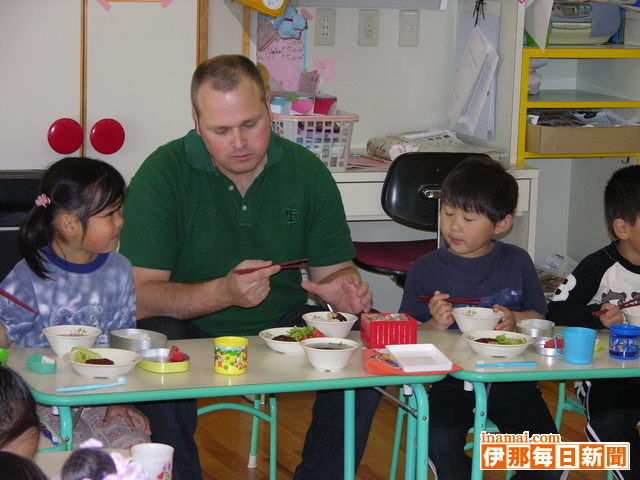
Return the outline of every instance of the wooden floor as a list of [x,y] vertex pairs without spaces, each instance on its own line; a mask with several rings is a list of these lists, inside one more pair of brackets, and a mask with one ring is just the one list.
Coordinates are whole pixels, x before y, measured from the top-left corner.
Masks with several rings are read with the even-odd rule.
[[[224,410],[205,415],[200,417],[196,438],[199,446],[204,480],[235,479],[255,480],[268,478],[268,450],[269,446],[268,429],[265,424],[261,424],[257,468],[247,469],[251,427],[251,416],[237,411]],[[306,430],[310,420],[310,412],[315,396],[313,392],[279,394],[277,398],[278,414],[278,479],[290,479],[299,460]],[[374,421],[364,457],[357,473],[357,480],[380,480],[388,478],[396,414],[396,407],[384,397]],[[583,416],[572,412],[565,412],[561,433],[564,441],[586,441],[583,431],[585,420]],[[552,413],[556,414],[557,384],[553,382],[542,382],[543,393]],[[604,472],[576,472],[569,474],[570,480],[593,480],[606,478]],[[199,406],[222,401],[247,402],[243,397],[220,399],[204,399],[199,402]],[[488,472],[483,478],[490,480],[504,479],[503,472]],[[402,455],[397,479],[403,478]],[[396,394],[397,390],[389,386],[389,391]]]

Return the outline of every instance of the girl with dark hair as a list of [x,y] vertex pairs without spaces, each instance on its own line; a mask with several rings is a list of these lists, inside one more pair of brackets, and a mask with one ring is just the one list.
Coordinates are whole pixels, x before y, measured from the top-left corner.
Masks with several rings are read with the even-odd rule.
[[102,480],[106,475],[116,473],[116,466],[112,458],[109,454],[98,449],[83,448],[73,452],[65,462],[62,469],[61,480]]
[[[57,161],[45,172],[40,185],[40,193],[34,201],[35,205],[20,228],[18,243],[23,258],[0,284],[0,288],[17,298],[19,303],[0,296],[0,347],[7,347],[12,343],[19,347],[36,347],[49,345],[41,330],[47,326],[71,324],[98,327],[103,332],[96,343],[106,343],[108,331],[135,327],[136,305],[131,263],[116,252],[123,223],[121,209],[125,192],[125,181],[114,167],[102,161],[79,157],[69,157]],[[147,441],[150,430],[148,419],[134,407],[118,405],[104,408],[98,416],[95,408],[86,408],[81,418],[92,419],[86,437],[100,437],[109,447],[116,447],[112,441],[124,436],[128,439],[117,445],[118,449]],[[115,429],[122,427],[120,432],[96,432],[93,423],[99,429],[110,426]],[[139,436],[126,435],[127,430],[139,431]],[[135,422],[139,422],[140,430],[136,430]],[[51,418],[52,423],[57,423],[57,418]],[[83,428],[79,432],[82,440]]]
[[48,478],[42,470],[29,458],[28,458],[8,452],[0,451],[0,464],[2,467],[2,480],[48,480]]
[[0,450],[14,453],[28,458],[32,458],[37,447],[39,436],[39,421],[36,410],[36,404],[32,395],[22,378],[10,368],[0,366]]

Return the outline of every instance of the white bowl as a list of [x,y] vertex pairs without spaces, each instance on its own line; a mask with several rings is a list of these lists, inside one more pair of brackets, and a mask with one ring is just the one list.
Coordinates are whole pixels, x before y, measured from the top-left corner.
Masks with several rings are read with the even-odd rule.
[[555,323],[549,320],[543,319],[524,319],[517,322],[516,326],[516,330],[520,333],[528,335],[534,338],[543,337],[552,337],[554,333],[554,329]]
[[303,339],[300,343],[309,361],[314,368],[318,370],[331,372],[342,370],[347,364],[354,353],[360,346],[358,342],[348,339],[332,337]]
[[42,331],[54,352],[58,356],[62,356],[76,346],[80,346],[88,348],[92,347],[95,343],[102,330],[96,327],[80,325],[57,325],[44,328]]
[[278,327],[264,330],[259,333],[259,337],[263,339],[268,346],[273,350],[280,353],[291,355],[304,355],[304,352],[299,342],[293,342],[273,340],[272,338],[281,335],[286,335],[291,329],[291,327]]
[[464,333],[472,331],[485,330],[493,330],[500,320],[504,315],[504,312],[495,312],[490,308],[466,306],[468,307],[462,307],[454,308],[452,312],[453,315],[460,331]]
[[355,315],[346,313],[339,313],[347,319],[346,321],[342,321],[332,318],[334,313],[335,312],[319,311],[303,314],[302,317],[307,325],[316,328],[327,337],[340,338],[345,338],[348,334],[357,320],[359,318]]
[[[484,356],[503,357],[513,357],[521,354],[534,342],[533,338],[527,335],[521,333],[492,330],[485,330],[483,331],[475,331],[464,334],[463,337],[469,346],[477,353]],[[478,339],[487,338],[495,339],[497,336],[503,334],[512,339],[523,339],[525,343],[513,345],[503,345],[479,342]]]
[[623,314],[625,319],[628,324],[636,326],[640,326],[640,306],[636,306],[634,307],[629,307],[622,309]]
[[74,352],[67,352],[63,357],[77,373],[85,377],[116,377],[124,375],[128,373],[143,359],[139,353],[127,350],[111,348],[91,348],[90,350],[100,355],[113,361],[114,365],[100,365],[81,363],[73,360]]

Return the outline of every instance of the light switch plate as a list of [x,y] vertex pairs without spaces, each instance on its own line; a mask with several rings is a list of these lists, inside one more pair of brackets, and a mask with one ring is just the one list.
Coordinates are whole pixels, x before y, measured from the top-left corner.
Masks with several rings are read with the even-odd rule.
[[400,10],[399,15],[399,46],[404,47],[411,47],[419,45],[419,10]]
[[359,9],[359,16],[358,41],[358,46],[378,46],[379,28],[379,11],[376,9]]
[[315,45],[320,46],[334,46],[335,42],[336,18],[336,9],[330,8],[319,8],[316,10],[315,39]]

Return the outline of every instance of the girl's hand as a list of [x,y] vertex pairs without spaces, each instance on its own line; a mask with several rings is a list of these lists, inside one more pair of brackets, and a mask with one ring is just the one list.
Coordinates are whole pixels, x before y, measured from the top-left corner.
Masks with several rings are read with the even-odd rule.
[[149,435],[152,433],[150,423],[146,416],[132,405],[109,405],[107,407],[103,423],[103,426],[107,426],[110,424],[111,420],[119,416],[122,417],[132,430],[136,430],[136,423],[141,427],[139,428]]
[[496,326],[495,328],[496,330],[511,331],[515,331],[516,325],[515,318],[512,311],[506,307],[495,304],[493,307],[493,312],[498,312],[500,311],[504,313],[504,315]]
[[451,303],[444,301],[450,297],[449,295],[436,290],[428,304],[428,308],[432,318],[425,323],[427,329],[437,329],[442,330],[446,329],[453,324],[455,320],[452,314],[452,307]]
[[607,312],[599,316],[599,319],[605,327],[610,328],[611,326],[624,323],[624,317],[619,307],[613,304],[609,303],[605,303],[601,305],[601,310],[607,310]]

